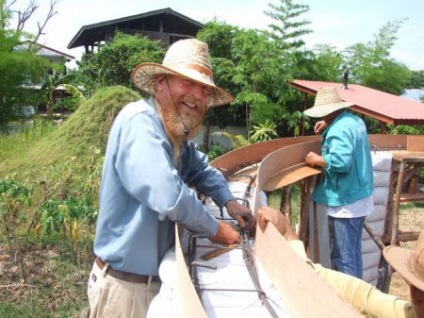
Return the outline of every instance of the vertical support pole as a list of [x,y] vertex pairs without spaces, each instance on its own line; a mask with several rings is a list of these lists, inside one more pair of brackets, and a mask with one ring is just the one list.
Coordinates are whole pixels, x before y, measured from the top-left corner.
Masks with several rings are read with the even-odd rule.
[[402,159],[400,163],[398,178],[396,188],[395,196],[393,204],[392,219],[393,217],[392,226],[391,241],[390,245],[397,245],[398,243],[399,218],[399,214],[400,198],[402,190],[403,181],[405,170],[405,163],[403,159]]

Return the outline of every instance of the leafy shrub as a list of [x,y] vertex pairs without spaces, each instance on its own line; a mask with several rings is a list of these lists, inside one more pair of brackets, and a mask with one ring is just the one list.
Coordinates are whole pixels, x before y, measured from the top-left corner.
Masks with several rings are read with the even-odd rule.
[[209,162],[222,155],[229,151],[222,146],[223,145],[217,144],[213,144],[213,142],[208,153],[207,154],[207,155]]
[[75,111],[78,107],[80,103],[79,99],[78,98],[73,96],[68,96],[70,97],[66,97],[62,98],[55,103],[53,107],[54,110],[70,111],[71,112]]

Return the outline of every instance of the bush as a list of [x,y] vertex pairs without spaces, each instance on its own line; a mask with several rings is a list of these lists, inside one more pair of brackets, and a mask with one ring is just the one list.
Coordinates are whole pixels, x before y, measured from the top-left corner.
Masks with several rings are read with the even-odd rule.
[[55,103],[53,107],[54,110],[64,111],[68,111],[72,112],[76,110],[80,104],[79,99],[73,96],[68,96],[70,97],[66,97],[62,98]]
[[208,153],[207,152],[207,156],[209,161],[210,162],[220,156],[228,152],[228,149],[225,149],[222,145],[218,144],[213,144],[213,142]]

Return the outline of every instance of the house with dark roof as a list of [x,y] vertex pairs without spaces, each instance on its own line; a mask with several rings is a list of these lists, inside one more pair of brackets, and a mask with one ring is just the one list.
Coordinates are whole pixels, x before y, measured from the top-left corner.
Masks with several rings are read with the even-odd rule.
[[129,34],[141,34],[152,40],[158,40],[166,47],[179,40],[182,39],[195,37],[198,31],[203,28],[203,24],[196,21],[169,8],[156,10],[122,18],[102,22],[83,26],[73,38],[67,46],[68,49],[84,46],[86,53],[93,52],[103,44],[111,40],[117,31]]

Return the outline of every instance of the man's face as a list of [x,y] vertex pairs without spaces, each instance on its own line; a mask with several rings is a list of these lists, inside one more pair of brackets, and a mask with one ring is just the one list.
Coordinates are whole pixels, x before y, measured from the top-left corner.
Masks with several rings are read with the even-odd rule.
[[156,80],[156,87],[155,96],[160,105],[160,112],[168,132],[174,135],[183,137],[186,128],[189,132],[187,138],[191,139],[199,132],[205,114],[207,110],[207,102],[211,92],[211,88],[181,77],[170,75],[165,76],[161,75]]

